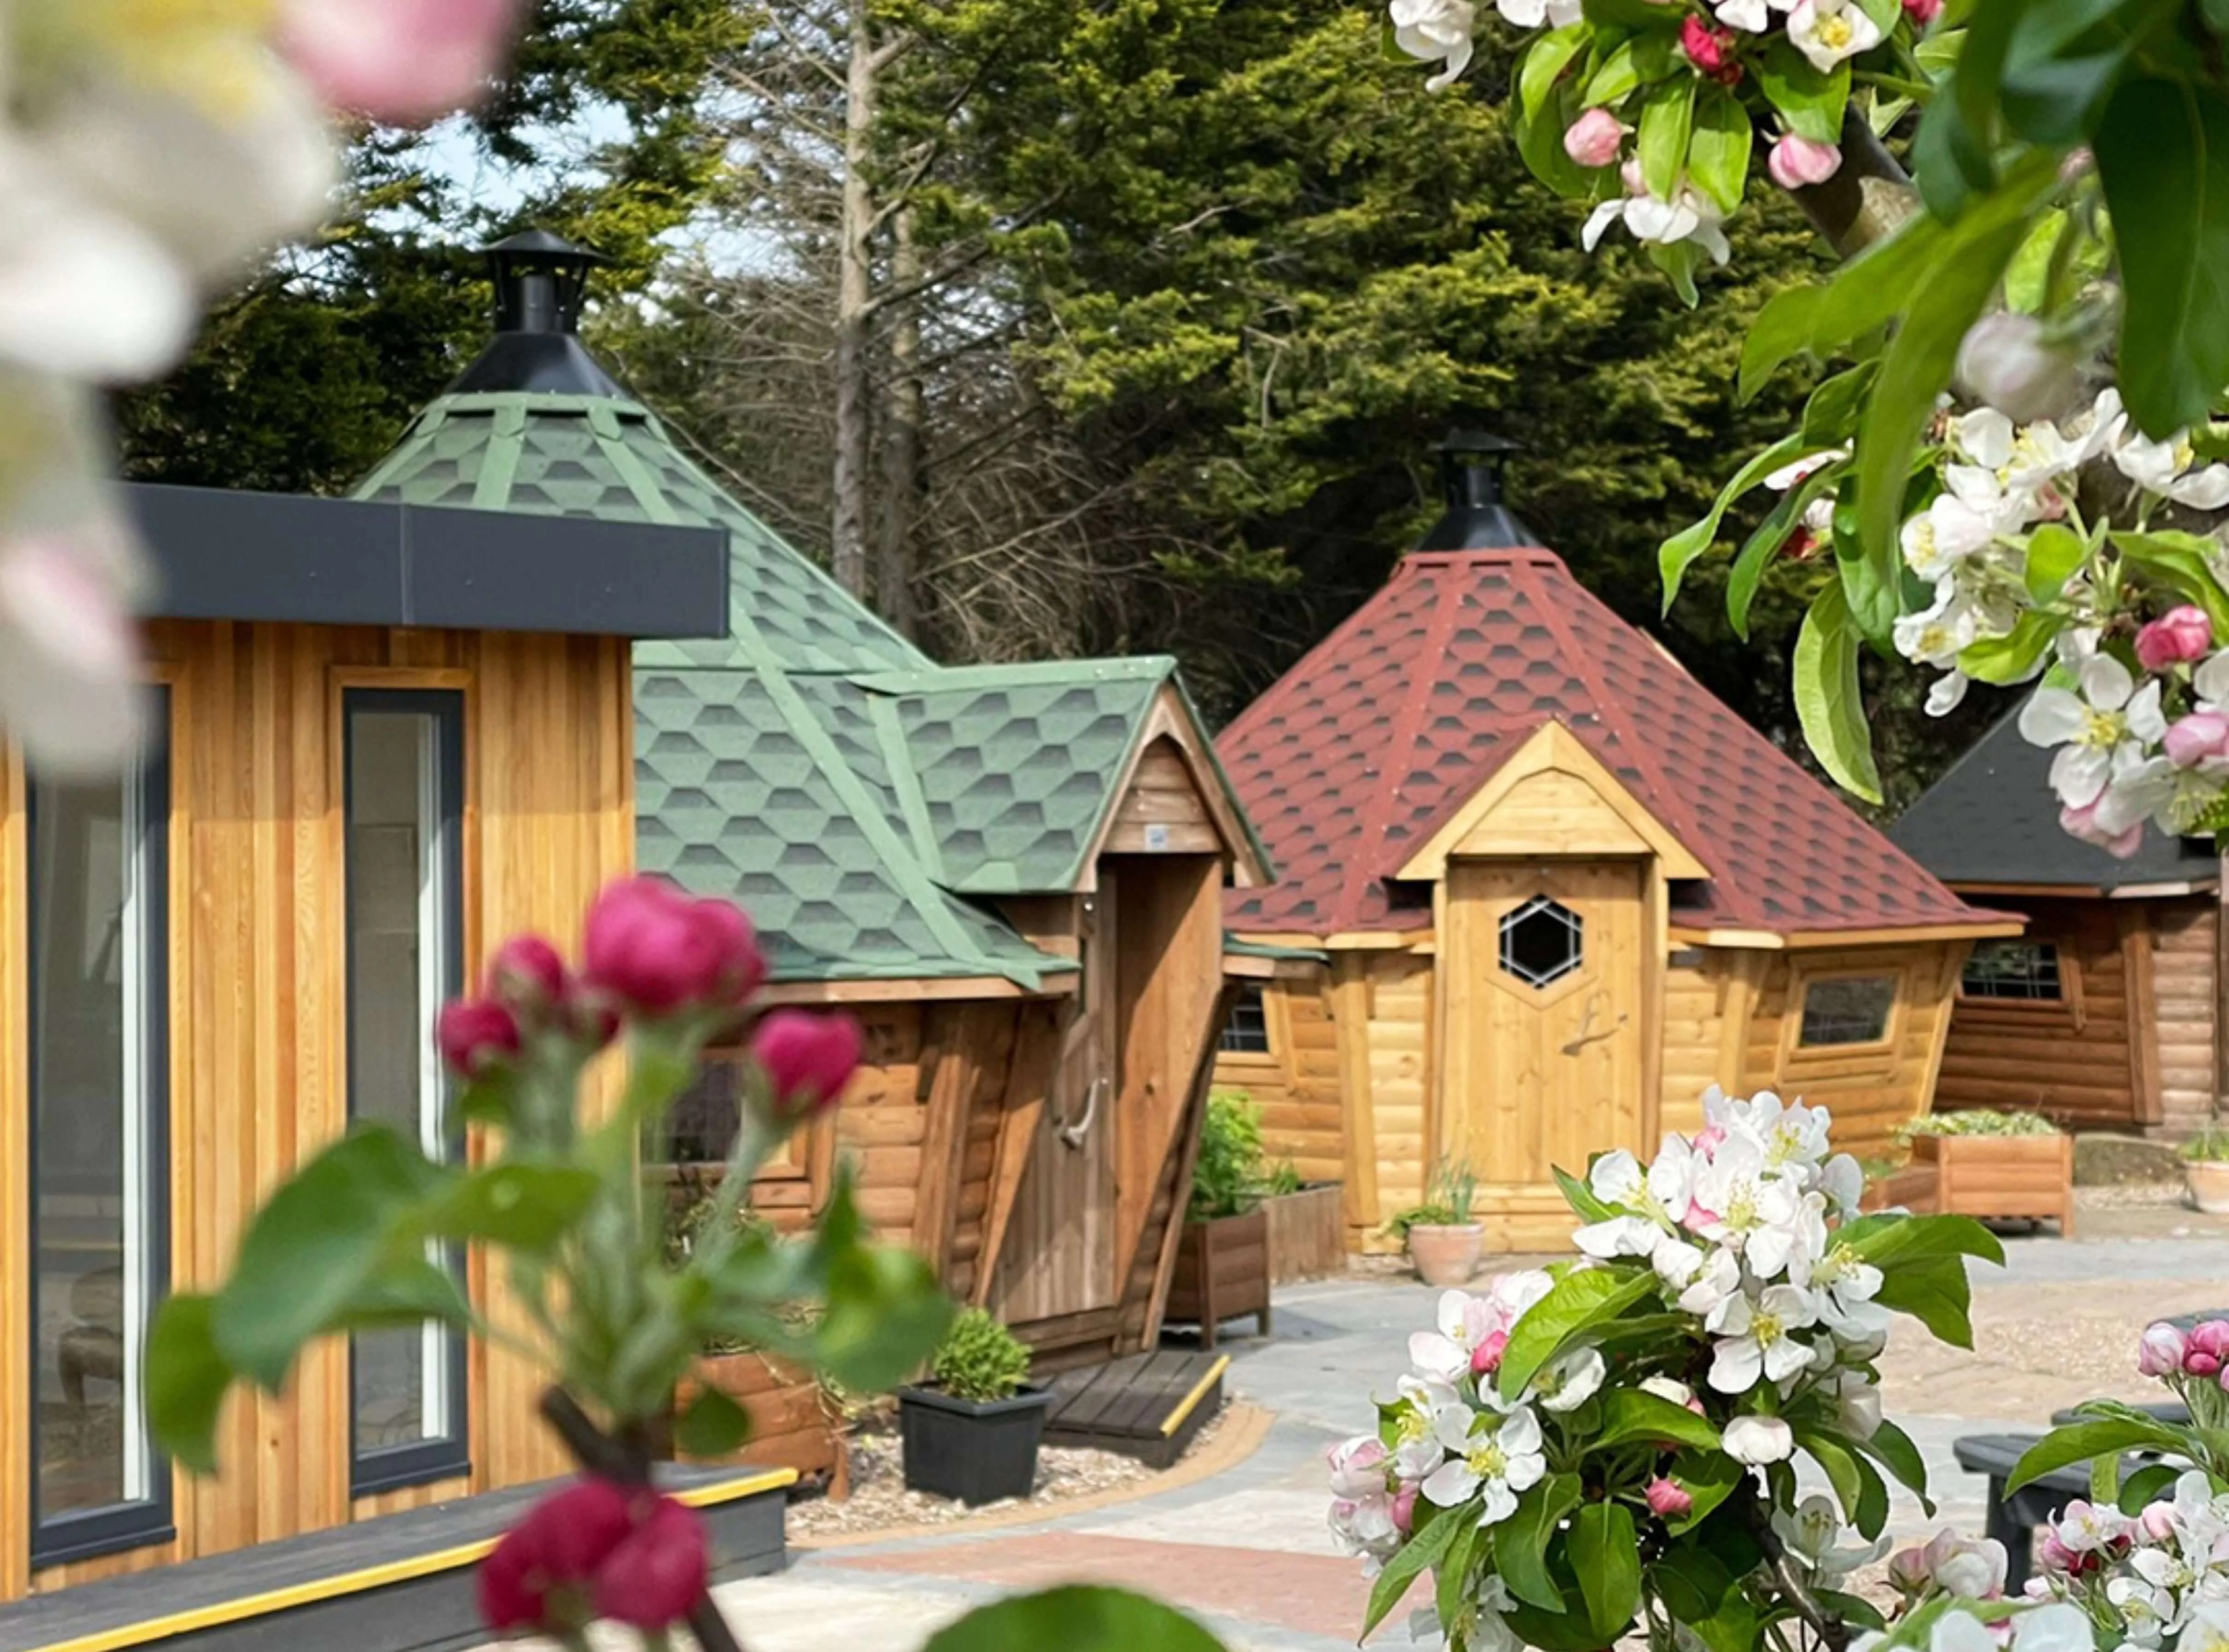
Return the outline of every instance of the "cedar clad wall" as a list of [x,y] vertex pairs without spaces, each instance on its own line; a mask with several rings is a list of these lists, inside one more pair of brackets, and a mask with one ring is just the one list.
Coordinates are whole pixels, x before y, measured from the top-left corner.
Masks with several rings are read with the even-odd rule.
[[1339,1102],[1338,1043],[1327,983],[1320,972],[1311,981],[1283,980],[1263,984],[1262,999],[1270,1049],[1269,1054],[1223,1052],[1217,1057],[1212,1081],[1217,1088],[1243,1090],[1261,1109],[1266,1158],[1273,1165],[1289,1159],[1303,1182],[1337,1182],[1346,1175],[1344,1136]]
[[2158,1133],[2178,1140],[2194,1133],[2206,1125],[2213,1105],[2216,1067],[2218,906],[2213,897],[2142,903],[2150,917],[2151,967],[2161,1117]]
[[[338,693],[344,685],[462,689],[466,697],[465,960],[469,967],[498,938],[527,928],[571,937],[597,887],[633,865],[632,729],[627,645],[622,640],[166,621],[151,627],[151,653],[171,691],[171,1277],[181,1289],[212,1284],[229,1262],[247,1215],[278,1181],[345,1127]],[[237,1393],[217,1433],[221,1480],[175,1479],[176,1539],[170,1544],[23,1575],[21,1430],[0,1430],[0,1598],[331,1527],[363,1514],[560,1473],[565,1462],[536,1418],[534,1372],[508,1353],[473,1345],[470,1417],[472,1479],[350,1504],[345,1347],[329,1342],[309,1351],[283,1397]],[[28,1415],[25,1328],[16,1325],[0,1347],[0,1405],[10,1418]],[[22,889],[20,770],[0,820],[0,890]],[[0,1130],[21,1141],[25,1099],[20,1025],[0,1075]],[[0,947],[0,1002],[21,1004],[26,964],[19,908]],[[4,1277],[23,1276],[18,1224],[0,1233]]]

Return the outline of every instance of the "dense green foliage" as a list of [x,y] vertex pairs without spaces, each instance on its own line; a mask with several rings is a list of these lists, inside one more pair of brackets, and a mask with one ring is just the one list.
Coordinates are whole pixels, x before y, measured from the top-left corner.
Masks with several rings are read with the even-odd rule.
[[992,1315],[980,1308],[968,1308],[956,1316],[935,1356],[932,1374],[936,1385],[953,1397],[980,1404],[1011,1398],[1027,1379],[1031,1363],[1030,1351]]
[[1209,1098],[1195,1165],[1188,1212],[1189,1220],[1204,1221],[1243,1214],[1258,1205],[1266,1176],[1259,1109],[1240,1092],[1217,1091]]
[[2059,1126],[2046,1116],[2030,1110],[1964,1109],[1949,1113],[1926,1115],[1898,1128],[1898,1139],[1907,1142],[1916,1136],[2000,1137],[2054,1136],[2061,1133]]

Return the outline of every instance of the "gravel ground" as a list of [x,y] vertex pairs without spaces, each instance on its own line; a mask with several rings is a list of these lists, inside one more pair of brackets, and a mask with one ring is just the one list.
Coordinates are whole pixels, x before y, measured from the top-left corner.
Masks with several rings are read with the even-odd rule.
[[[850,1441],[851,1487],[850,1497],[840,1503],[818,1495],[791,1503],[787,1519],[792,1536],[851,1534],[915,1525],[945,1524],[1021,1507],[1050,1506],[1148,1480],[1157,1473],[1132,1457],[1094,1450],[1045,1447],[1040,1450],[1036,1486],[1029,1500],[1011,1499],[973,1508],[954,1501],[904,1488],[900,1443],[894,1422],[870,1422],[861,1424]],[[1197,1452],[1216,1436],[1225,1418],[1220,1415],[1200,1430],[1186,1453]]]
[[2077,1210],[2107,1210],[2187,1205],[2187,1185],[2179,1179],[2172,1181],[2133,1182],[2104,1186],[2078,1186],[2074,1190]]

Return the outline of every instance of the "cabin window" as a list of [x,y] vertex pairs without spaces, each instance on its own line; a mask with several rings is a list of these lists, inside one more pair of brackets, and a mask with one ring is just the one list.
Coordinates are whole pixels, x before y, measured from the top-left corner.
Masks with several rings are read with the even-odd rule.
[[2021,941],[1998,941],[1978,943],[1965,966],[1961,987],[1963,996],[1972,999],[2018,1001],[2059,1001],[2065,996],[2059,950],[2053,943]]
[[1885,1039],[1897,994],[1898,977],[1891,975],[1822,979],[1810,981],[1804,997],[1798,1047],[1813,1048],[1879,1044]]
[[1224,1053],[1267,1055],[1272,1053],[1263,989],[1258,985],[1247,985],[1241,989],[1220,1038],[1219,1048]]
[[1500,925],[1500,965],[1504,972],[1533,987],[1544,987],[1577,969],[1583,960],[1583,920],[1580,916],[1544,895],[1533,898],[1503,916]]
[[32,1557],[42,1565],[167,1540],[171,1533],[169,1469],[155,1454],[145,1424],[144,1332],[167,1282],[167,763],[157,755],[125,781],[79,787],[31,782],[29,817],[30,1304],[33,1331]]
[[[344,692],[348,1102],[352,1121],[381,1122],[413,1138],[436,1157],[458,1151],[446,1115],[448,1088],[431,1035],[440,1002],[460,990],[462,704],[456,692],[351,690]],[[357,1495],[460,1474],[466,1469],[465,1342],[454,1331],[433,1325],[361,1333],[351,1341],[351,1487]],[[461,1271],[462,1256],[454,1247],[436,1248],[433,1259]]]

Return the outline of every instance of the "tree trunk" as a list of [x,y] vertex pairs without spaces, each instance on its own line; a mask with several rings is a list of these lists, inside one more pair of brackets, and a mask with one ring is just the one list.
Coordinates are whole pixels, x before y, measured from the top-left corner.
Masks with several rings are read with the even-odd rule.
[[1826,183],[1793,190],[1792,196],[1840,258],[1847,259],[1892,234],[1919,209],[1920,203],[1911,177],[1873,132],[1866,119],[1853,104],[1845,110],[1840,141],[1843,164]]
[[839,238],[836,362],[837,395],[832,560],[835,576],[846,591],[864,601],[867,595],[867,523],[871,440],[869,332],[871,296],[869,239],[874,221],[874,196],[868,172],[878,67],[867,0],[853,0],[851,19]]
[[[922,334],[918,300],[899,301],[892,316],[889,338],[890,378],[883,404],[882,476],[876,515],[875,585],[878,611],[893,627],[909,638],[915,636],[918,620],[913,586],[915,573],[912,539],[922,481],[923,386],[921,374]],[[902,292],[920,278],[921,265],[911,207],[903,207],[893,215],[892,289]]]

